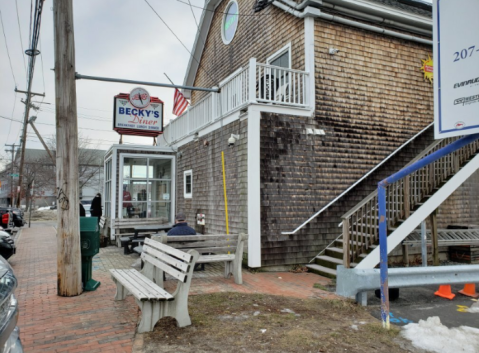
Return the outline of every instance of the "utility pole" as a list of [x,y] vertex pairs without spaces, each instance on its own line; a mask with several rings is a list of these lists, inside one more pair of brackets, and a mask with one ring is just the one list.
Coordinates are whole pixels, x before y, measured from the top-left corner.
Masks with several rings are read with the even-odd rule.
[[33,79],[33,68],[31,65],[30,69],[30,73],[28,83],[28,88],[27,92],[21,91],[15,89],[16,92],[25,92],[27,97],[25,102],[21,101],[26,105],[25,110],[22,134],[23,140],[21,143],[21,155],[19,171],[19,176],[18,187],[20,190],[17,196],[16,205],[17,208],[20,208],[21,198],[21,193],[23,178],[23,174],[25,155],[26,140],[27,128],[29,113],[31,106],[32,106],[31,101],[31,96],[36,95],[43,95],[41,94],[31,92],[31,88]]
[[16,143],[12,144],[9,144],[11,145],[5,144],[5,146],[11,147],[11,150],[4,150],[7,152],[11,152],[12,156],[11,163],[10,184],[10,190],[11,188],[10,195],[10,204],[13,208],[14,201],[13,203],[14,196],[13,191],[13,180],[14,162],[15,144]]
[[76,90],[75,77],[75,56],[73,10],[72,0],[53,0],[54,22],[55,84],[56,108],[56,158],[57,212],[57,295],[66,297],[75,296],[82,293],[79,212],[78,154],[78,136]]

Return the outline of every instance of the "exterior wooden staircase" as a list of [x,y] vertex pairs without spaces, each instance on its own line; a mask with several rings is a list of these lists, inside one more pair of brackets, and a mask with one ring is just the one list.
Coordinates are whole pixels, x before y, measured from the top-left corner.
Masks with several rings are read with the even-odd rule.
[[[451,179],[455,175],[470,162],[479,152],[479,140],[475,140],[457,151],[438,160],[388,186],[387,191],[387,214],[388,236],[396,229],[402,225]],[[378,207],[377,189],[342,217],[342,234],[314,258],[307,266],[310,271],[326,277],[335,278],[337,265],[343,265],[347,268],[356,266],[372,252],[376,253],[379,242]],[[409,165],[429,155],[455,141],[458,138],[449,138],[436,141],[410,162]],[[370,259],[363,262],[360,267],[373,267],[378,263]],[[400,236],[406,238],[410,232]],[[475,169],[479,168],[479,161],[475,161],[478,165]],[[395,249],[388,246],[388,251]],[[395,234],[396,241],[399,235]],[[456,184],[455,188],[461,186]]]

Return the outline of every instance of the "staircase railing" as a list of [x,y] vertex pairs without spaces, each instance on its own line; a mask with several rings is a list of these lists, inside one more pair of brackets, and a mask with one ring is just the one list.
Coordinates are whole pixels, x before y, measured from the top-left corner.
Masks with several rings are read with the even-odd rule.
[[[423,200],[441,186],[447,179],[458,171],[460,166],[479,150],[479,142],[476,140],[453,153],[442,158],[396,182],[388,185],[386,192],[387,198],[387,228],[393,227],[400,221],[408,217],[413,209],[420,205]],[[346,268],[350,267],[351,262],[359,259],[360,255],[367,252],[369,248],[379,240],[378,205],[377,189],[348,212],[342,216],[343,238],[343,263]],[[452,142],[458,138],[450,138],[436,141],[407,165],[409,165],[431,154]]]

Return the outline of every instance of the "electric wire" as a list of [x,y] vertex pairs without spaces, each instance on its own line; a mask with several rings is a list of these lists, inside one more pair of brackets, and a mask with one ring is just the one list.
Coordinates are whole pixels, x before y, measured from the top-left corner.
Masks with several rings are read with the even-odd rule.
[[[46,91],[45,86],[44,66],[43,59],[42,50],[41,39],[42,38],[39,38],[40,50],[41,68],[42,77],[44,93]],[[41,103],[43,103],[43,101],[45,97],[43,97],[43,99]]]
[[[15,92],[14,103],[12,112],[11,116],[12,120],[14,115],[16,104],[17,96],[17,92]],[[11,131],[12,121],[10,121],[9,126],[9,128],[6,141],[8,142],[9,140],[10,135]]]
[[27,82],[28,82],[28,78],[27,73],[26,64],[24,52],[23,45],[23,41],[21,31],[19,16],[18,7],[18,0],[15,0],[16,6],[16,10],[17,20],[19,31],[20,39],[20,43],[22,51],[22,56],[24,64],[25,74],[27,78]]
[[[175,0],[178,2],[187,5],[189,5],[195,8],[205,10],[203,11],[211,12],[219,14],[228,14],[228,13],[220,11],[214,10],[210,10],[201,6],[191,5],[189,3],[179,0]],[[240,17],[275,17],[278,15],[273,13],[269,14],[264,14],[266,13],[260,14],[239,14],[238,12],[237,16]]]
[[3,22],[3,18],[0,9],[0,19],[3,33],[5,42],[6,50],[9,61],[10,66],[12,75],[14,80],[15,86],[16,88],[17,84],[16,77],[15,77],[13,68],[9,51],[7,41],[6,35]]
[[199,61],[193,54],[180,39],[176,34],[168,25],[158,13],[147,0],[144,0],[156,15],[168,29],[182,45],[190,55],[196,62],[200,68],[202,68],[207,75],[211,78],[213,82],[217,82],[217,80],[213,79],[209,72],[205,69],[201,65]]

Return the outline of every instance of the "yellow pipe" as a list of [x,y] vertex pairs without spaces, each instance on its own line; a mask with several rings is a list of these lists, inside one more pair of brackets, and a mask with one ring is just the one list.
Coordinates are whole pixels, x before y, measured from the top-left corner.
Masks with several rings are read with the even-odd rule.
[[224,157],[224,153],[222,150],[222,161],[223,177],[224,195],[225,203],[226,229],[226,234],[229,234],[228,214],[227,198],[226,189],[226,187],[225,170]]

